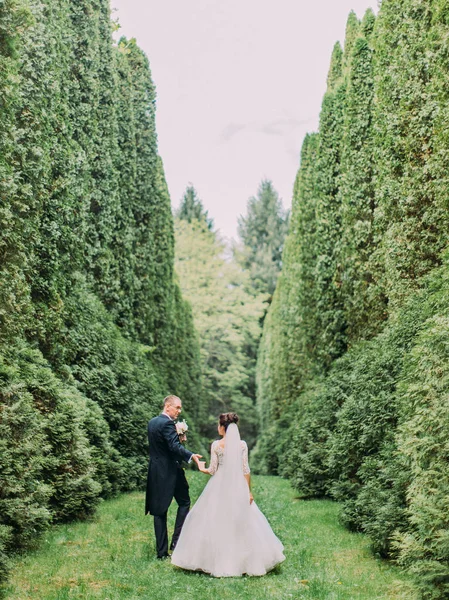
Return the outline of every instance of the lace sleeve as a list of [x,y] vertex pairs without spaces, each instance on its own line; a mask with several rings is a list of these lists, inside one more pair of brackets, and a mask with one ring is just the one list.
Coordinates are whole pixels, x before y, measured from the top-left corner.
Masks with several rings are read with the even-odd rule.
[[242,451],[243,471],[244,475],[250,474],[250,470],[248,460],[248,448],[246,442],[242,441]]
[[211,475],[213,475],[216,473],[218,466],[218,457],[216,449],[216,442],[213,442],[211,448],[211,459],[209,467],[205,470]]

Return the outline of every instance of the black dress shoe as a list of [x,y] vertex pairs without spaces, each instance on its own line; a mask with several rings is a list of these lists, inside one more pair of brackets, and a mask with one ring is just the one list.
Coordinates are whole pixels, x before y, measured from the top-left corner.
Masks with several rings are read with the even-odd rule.
[[163,560],[166,559],[170,557],[168,553],[165,554],[160,556],[157,556],[158,561],[159,560]]

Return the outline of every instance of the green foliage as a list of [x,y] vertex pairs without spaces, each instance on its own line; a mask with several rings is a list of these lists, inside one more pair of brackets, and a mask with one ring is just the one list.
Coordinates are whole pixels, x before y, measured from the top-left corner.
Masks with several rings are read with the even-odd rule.
[[74,387],[63,384],[54,374],[38,351],[25,348],[18,350],[16,361],[18,366],[20,379],[24,381],[27,389],[32,395],[35,407],[45,417],[43,430],[50,448],[43,467],[43,478],[51,487],[49,506],[53,515],[56,520],[66,520],[74,518],[82,518],[92,513],[97,505],[101,487],[95,480],[95,465],[92,459],[89,442],[84,427],[86,412],[85,399]]
[[328,445],[330,434],[335,427],[336,417],[336,412],[343,402],[345,391],[344,383],[334,379],[334,386],[323,385],[318,382],[310,385],[301,396],[294,406],[301,417],[292,424],[286,437],[287,443],[280,449],[280,474],[291,479],[294,486],[303,498],[320,497],[328,495],[331,478],[328,456]]
[[261,332],[260,320],[264,311],[264,296],[249,293],[249,277],[235,261],[225,259],[225,246],[216,233],[210,230],[205,221],[177,219],[175,224],[176,240],[176,267],[184,297],[191,303],[195,325],[199,335],[202,363],[203,389],[199,422],[204,424],[203,432],[209,438],[215,437],[218,413],[234,410],[240,414],[242,434],[250,446],[254,443],[256,430],[254,377],[255,367],[255,355],[250,352],[255,348]]
[[290,232],[283,252],[283,269],[265,322],[257,368],[258,396],[262,433],[257,446],[256,465],[261,471],[279,473],[290,478],[302,497],[329,495],[344,503],[340,518],[349,527],[370,534],[374,551],[395,558],[416,575],[422,598],[444,599],[449,593],[447,443],[449,424],[447,412],[447,311],[448,235],[447,174],[448,168],[447,1],[390,0],[382,3],[377,19],[370,10],[360,23],[352,12],[348,19],[344,52],[338,44],[333,51],[318,133],[305,138],[294,193]]
[[110,493],[123,489],[131,489],[142,484],[146,466],[146,431],[143,425],[158,410],[164,390],[149,359],[151,349],[124,338],[119,328],[115,325],[111,316],[98,299],[87,287],[84,279],[79,275],[73,278],[71,293],[61,312],[61,325],[51,338],[52,346],[47,348],[47,355],[59,377],[76,384],[79,390],[94,402],[94,406],[100,407],[109,426],[105,437],[111,441],[103,447],[103,436],[93,430],[92,434],[102,442],[94,445],[106,463],[102,470],[108,474],[107,487]]
[[[97,466],[101,474],[104,455],[92,451],[88,431],[97,433],[97,448],[108,443],[108,430],[101,413],[90,409],[88,400],[72,386],[62,383],[52,371],[49,364],[38,351],[22,345],[12,346],[0,361],[0,397],[1,401],[0,420],[0,479],[2,483],[0,497],[0,529],[1,533],[0,574],[2,581],[7,575],[8,555],[23,548],[32,548],[50,522],[85,517],[92,514],[99,502],[102,486],[97,480]],[[94,427],[90,422],[93,416],[96,421]],[[105,424],[101,433],[101,420]]]
[[204,416],[202,409],[202,389],[203,375],[200,354],[200,344],[195,326],[191,307],[187,296],[182,296],[180,284],[175,283],[172,298],[170,329],[171,335],[169,339],[166,362],[167,366],[167,393],[178,393],[183,400],[183,409],[193,416],[198,427],[202,423]]
[[44,472],[47,463],[46,458],[51,448],[46,435],[44,416],[36,409],[33,396],[28,390],[26,384],[20,376],[16,365],[8,365],[3,358],[0,364],[1,400],[0,427],[1,434],[0,439],[0,478],[2,482],[0,500],[0,512],[3,531],[9,530],[9,535],[6,541],[8,547],[29,547],[34,541],[35,536],[45,529],[52,517],[47,505],[52,490],[44,481]]
[[185,220],[190,223],[196,220],[205,222],[209,230],[213,230],[213,220],[208,217],[208,211],[206,211],[194,187],[192,186],[188,186],[181,201],[180,205],[175,214],[176,218],[181,220]]
[[0,188],[0,329],[0,341],[14,339],[27,324],[32,315],[29,283],[26,277],[30,267],[29,244],[34,234],[32,212],[34,202],[30,186],[21,184],[21,174],[18,165],[21,150],[17,148],[17,141],[21,133],[16,114],[20,106],[20,36],[30,19],[30,14],[24,2],[11,0],[0,3]]
[[[340,266],[335,275],[335,279],[341,289],[344,308],[348,340],[350,344],[357,340],[371,337],[383,327],[386,316],[386,300],[382,287],[382,275],[378,256],[379,236],[373,225],[375,207],[373,115],[374,86],[372,60],[373,52],[370,39],[357,29],[357,34],[350,44],[351,52],[347,59],[347,80],[346,105],[343,128],[341,167],[342,172],[339,184],[342,226],[338,249]],[[370,34],[370,24],[375,16],[368,10],[364,20],[365,29]],[[349,23],[355,28],[352,17]]]
[[257,292],[273,294],[282,263],[282,252],[287,231],[289,214],[284,209],[271,181],[265,179],[260,185],[256,196],[249,198],[246,217],[240,216],[238,223],[238,233],[243,246],[241,250],[236,252],[236,257],[245,269],[249,271],[252,285]]
[[277,439],[276,427],[273,427],[273,420],[277,420],[284,411],[291,412],[288,408],[304,388],[304,381],[311,366],[308,350],[314,345],[315,270],[315,166],[320,138],[315,134],[306,136],[301,153],[301,168],[295,183],[292,214],[290,222],[290,231],[285,241],[283,256],[283,270],[280,275],[270,308],[265,320],[263,332],[258,354],[256,379],[257,383],[257,400],[261,425],[261,432],[258,442],[255,464],[256,470],[265,473],[276,473],[278,464],[276,445],[273,441]]
[[2,582],[6,580],[9,574],[10,570],[11,563],[8,550],[10,543],[11,538],[10,527],[5,526],[0,523],[0,581]]
[[145,423],[158,411],[163,396],[170,392],[183,396],[190,415],[198,415],[197,398],[200,381],[199,349],[190,309],[182,298],[174,274],[174,236],[170,200],[158,151],[155,127],[155,90],[146,56],[132,39],[113,44],[109,0],[8,0],[0,3],[0,361],[0,480],[0,578],[6,573],[7,553],[32,545],[51,520],[82,519],[92,514],[102,497],[143,485],[147,460]]
[[449,325],[447,314],[449,304],[448,281],[448,267],[444,272],[444,286],[431,300],[433,304],[440,304],[440,310],[426,320],[423,328],[407,358],[399,391],[399,400],[401,404],[401,423],[398,434],[398,449],[405,461],[410,472],[410,482],[406,491],[408,527],[396,533],[395,545],[399,555],[399,562],[416,575],[425,599],[446,598],[449,592],[449,551],[448,547],[449,525],[448,513],[449,481],[447,466],[448,456],[449,407],[448,396],[448,337]]
[[404,298],[418,286],[421,277],[440,262],[440,252],[448,245],[447,166],[447,132],[448,110],[446,24],[444,13],[445,2],[436,1],[420,3],[415,0],[403,0],[384,3],[374,30],[376,59],[375,68],[376,108],[375,112],[376,178],[376,195],[378,207],[375,218],[382,233],[382,248],[389,301],[393,307],[400,306]]
[[339,261],[338,244],[341,234],[341,199],[339,193],[339,185],[341,174],[343,123],[346,98],[346,82],[343,76],[343,64],[345,57],[336,45],[332,56],[328,79],[328,87],[321,106],[319,133],[319,146],[317,156],[315,180],[315,224],[314,249],[315,263],[314,267],[315,303],[313,311],[313,328],[315,340],[313,351],[315,361],[324,368],[328,368],[332,361],[346,350],[346,325],[344,317],[344,309],[339,284],[334,281]]

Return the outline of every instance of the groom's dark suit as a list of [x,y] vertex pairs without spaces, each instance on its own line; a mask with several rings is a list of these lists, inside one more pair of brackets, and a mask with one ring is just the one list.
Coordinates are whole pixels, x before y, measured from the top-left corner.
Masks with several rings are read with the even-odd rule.
[[148,471],[145,514],[149,513],[154,516],[157,556],[161,558],[168,555],[167,511],[174,496],[178,504],[178,508],[174,532],[171,546],[175,545],[180,534],[182,526],[190,508],[190,501],[188,485],[181,463],[183,461],[190,462],[193,453],[189,451],[180,443],[174,422],[167,414],[162,414],[150,420],[148,427],[148,434],[150,459]]

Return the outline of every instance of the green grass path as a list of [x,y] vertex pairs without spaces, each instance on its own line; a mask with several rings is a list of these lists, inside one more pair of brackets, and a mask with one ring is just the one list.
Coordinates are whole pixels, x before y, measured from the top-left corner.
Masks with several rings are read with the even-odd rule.
[[[128,494],[102,504],[94,521],[55,527],[48,532],[40,549],[17,561],[6,595],[7,600],[208,600],[241,600],[290,599],[339,600],[416,599],[412,584],[398,569],[371,556],[367,538],[358,534],[351,534],[338,524],[338,505],[329,501],[298,501],[288,482],[278,477],[253,477],[253,490],[256,501],[285,547],[286,561],[273,572],[262,578],[249,577],[217,579],[203,574],[179,571],[167,561],[159,562],[155,558],[152,518],[143,516],[143,493]],[[196,499],[207,480],[202,474],[189,472],[192,500]],[[173,527],[174,505],[170,510],[170,527]]]

